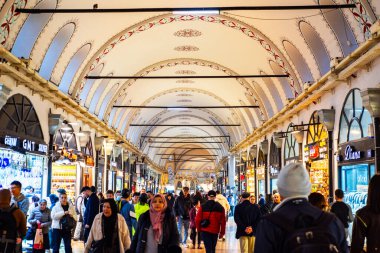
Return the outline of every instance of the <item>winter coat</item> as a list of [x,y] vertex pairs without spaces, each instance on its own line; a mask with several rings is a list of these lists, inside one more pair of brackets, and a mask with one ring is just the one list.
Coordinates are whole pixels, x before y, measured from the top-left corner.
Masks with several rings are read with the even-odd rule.
[[135,205],[134,206],[136,216],[136,220],[138,221],[140,216],[144,213],[149,210],[149,205],[147,204],[141,205],[143,204],[138,203]]
[[[131,243],[129,234],[130,232],[122,215],[118,214],[117,213],[118,221],[118,233],[119,247],[120,253],[124,253],[126,250],[130,248]],[[100,213],[95,216],[90,232],[88,239],[85,245],[85,249],[84,252],[87,253],[91,247],[91,245],[93,241],[97,241],[103,239],[102,226],[102,219],[103,213]]]
[[187,195],[187,197],[184,196],[182,192],[181,192],[180,196],[175,200],[174,207],[174,213],[177,218],[178,216],[185,220],[188,220],[189,218],[189,214],[191,207],[192,209],[192,204],[190,195]]
[[[65,212],[60,202],[57,202],[53,208],[51,212],[52,224],[51,228],[52,227],[54,229],[61,229],[60,219],[64,216],[64,212]],[[69,202],[68,201],[69,207],[69,209],[68,210],[70,215],[76,220],[77,220],[77,215],[75,209],[75,207]]]
[[375,253],[380,251],[380,243],[379,239],[380,231],[380,214],[376,214],[370,211],[368,207],[363,207],[357,211],[354,222],[353,227],[351,247],[351,253],[361,253],[363,249],[365,238],[367,238],[367,252]]
[[[217,202],[213,200],[210,200],[201,206],[196,216],[196,227],[198,231],[203,231],[214,234],[218,234],[222,236],[225,234],[226,221],[226,217],[224,208]],[[204,219],[209,219],[210,223],[206,228],[202,228],[201,225],[201,220]]]
[[94,219],[97,214],[99,213],[100,205],[99,199],[96,194],[97,193],[92,193],[88,199],[83,217],[83,224],[88,225],[91,227]]
[[[239,204],[235,207],[234,218],[235,222],[237,226],[236,234],[236,238],[238,239],[242,236],[254,236],[256,233],[257,226],[259,221],[261,217],[259,206],[255,204],[251,204],[249,200],[246,200]],[[253,230],[252,234],[247,234],[245,231],[246,227],[248,227],[251,226]]]
[[41,222],[42,232],[45,234],[49,232],[49,229],[52,223],[51,212],[51,210],[50,209],[46,207],[47,208],[43,211],[41,211],[39,206],[32,210],[28,219],[28,222],[35,228],[37,228],[37,221],[39,221]]
[[[262,218],[259,223],[257,228],[254,252],[257,253],[282,253],[283,251],[284,242],[288,234],[278,226],[269,221],[267,218]],[[294,223],[297,217],[301,214],[309,215],[316,219],[320,217],[323,211],[311,205],[305,197],[295,197],[286,199],[275,208],[274,212],[268,215],[268,217],[272,215],[281,215],[281,217],[287,217],[289,221]],[[347,241],[346,241],[344,228],[342,223],[334,216],[332,221],[327,228],[332,235],[335,236],[335,240],[340,251],[338,252],[348,253]],[[333,215],[327,213],[325,215]]]
[[25,217],[27,216],[29,208],[29,199],[25,197],[25,195],[21,193],[18,197],[12,197],[11,202],[13,204],[17,207],[24,213]]
[[219,203],[223,206],[224,209],[226,214],[228,214],[230,209],[230,206],[228,201],[226,197],[221,194],[217,194],[216,197],[215,201]]
[[[165,214],[164,221],[162,222],[163,226],[163,232],[162,243],[158,249],[158,253],[166,253],[168,248],[175,245],[179,246],[179,235],[175,218],[172,213],[170,209],[166,209]],[[145,253],[145,241],[147,237],[147,233],[151,225],[150,215],[149,212],[145,212],[145,213],[141,215],[140,219],[138,221],[137,229],[132,241],[130,253]]]

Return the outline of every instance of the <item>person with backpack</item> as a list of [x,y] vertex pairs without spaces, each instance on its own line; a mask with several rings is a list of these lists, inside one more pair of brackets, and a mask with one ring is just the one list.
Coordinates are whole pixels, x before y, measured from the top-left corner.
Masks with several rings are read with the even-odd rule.
[[74,241],[83,240],[83,216],[85,211],[85,207],[87,202],[87,191],[91,190],[90,189],[88,186],[84,186],[81,190],[81,195],[76,198],[75,205],[75,210],[77,214],[78,218],[73,238]]
[[137,225],[137,223],[135,211],[133,204],[130,203],[131,197],[129,192],[127,189],[123,189],[122,192],[121,207],[120,213],[124,218],[129,230],[130,239],[132,240],[132,235],[133,235]]
[[6,235],[0,237],[0,253],[14,253],[16,249],[16,245],[21,245],[22,239],[26,234],[26,218],[22,211],[18,208],[14,206],[11,206],[11,192],[7,189],[0,189],[0,235]]
[[354,219],[353,216],[351,207],[345,203],[344,204],[343,198],[344,200],[344,192],[340,189],[336,189],[335,192],[335,200],[336,200],[331,206],[330,212],[335,214],[337,217],[342,223],[345,229],[346,238],[348,237],[349,233],[348,234],[349,223],[353,222]]
[[335,215],[323,211],[311,205],[308,201],[308,196],[311,190],[311,185],[309,175],[306,169],[299,163],[290,163],[281,170],[278,177],[277,186],[282,202],[274,209],[273,213],[269,214],[261,219],[257,228],[254,252],[259,253],[305,252],[311,253],[316,252],[337,252],[348,253],[348,248],[343,225]]
[[242,201],[235,207],[234,220],[237,226],[236,233],[236,239],[238,239],[240,244],[240,253],[252,253],[254,248],[255,238],[257,225],[261,217],[261,213],[258,205],[250,203],[250,193],[244,192],[241,197]]
[[56,204],[52,210],[51,214],[52,222],[52,241],[53,253],[59,253],[60,245],[63,238],[64,243],[65,253],[72,253],[71,240],[71,230],[74,229],[75,224],[74,223],[77,218],[76,212],[75,211],[75,207],[69,202],[66,193],[59,193],[59,200]]
[[[368,189],[367,205],[357,211],[356,214],[353,225],[353,230],[351,246],[351,253],[357,253],[366,252],[375,253],[380,251],[380,239],[379,241],[380,229],[380,175],[376,174],[371,178]],[[366,247],[366,251],[364,251],[364,247],[365,239],[367,242]]]
[[50,248],[50,246],[49,235],[48,235],[50,227],[52,223],[51,215],[51,211],[47,206],[47,200],[43,199],[39,201],[39,206],[35,207],[31,212],[30,217],[29,215],[28,221],[32,226],[32,228],[34,232],[34,236],[37,229],[39,226],[42,230],[43,236],[43,249],[39,250],[37,250],[33,249],[33,252],[44,252]]

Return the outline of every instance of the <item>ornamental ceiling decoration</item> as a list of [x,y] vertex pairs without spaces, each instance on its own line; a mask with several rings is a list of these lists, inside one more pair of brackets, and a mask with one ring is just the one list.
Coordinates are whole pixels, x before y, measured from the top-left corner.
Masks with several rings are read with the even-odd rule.
[[27,0],[16,0],[10,8],[1,22],[0,29],[0,42],[3,47],[6,43],[10,33],[11,27],[16,21],[19,17],[21,13],[15,12],[16,8],[25,8],[26,4],[27,4]]
[[179,70],[175,72],[175,74],[184,75],[195,75],[196,73],[195,71],[189,70]]
[[199,31],[194,29],[184,29],[180,30],[174,33],[173,35],[177,37],[198,37],[202,35],[202,32]]
[[176,83],[186,84],[191,83],[196,83],[194,81],[186,79],[182,79],[184,80],[177,80]]
[[79,86],[78,90],[75,90],[76,87],[69,89],[76,93],[74,98],[78,99],[84,87],[85,81],[84,75],[85,76],[96,67],[105,56],[107,56],[114,47],[132,36],[139,33],[161,25],[169,24],[177,22],[200,21],[223,25],[241,32],[252,39],[256,41],[270,54],[272,58],[280,67],[284,74],[288,75],[287,79],[296,98],[301,90],[296,81],[292,75],[295,75],[289,64],[278,49],[258,31],[254,29],[250,26],[238,20],[221,15],[217,16],[187,15],[164,15],[152,19],[140,25],[133,26],[133,27],[122,35],[113,40],[110,44],[103,49],[90,66],[80,77]]
[[[229,69],[219,65],[213,62],[196,59],[191,59],[185,58],[187,59],[177,59],[166,61],[161,62],[155,65],[150,66],[142,71],[136,74],[136,76],[145,76],[154,71],[162,69],[166,67],[172,67],[180,65],[186,65],[184,66],[193,65],[207,67],[223,72],[227,75],[237,75],[237,73]],[[123,96],[127,88],[136,82],[136,79],[131,79],[127,81],[122,85],[123,88],[114,96],[109,105],[107,109],[107,117],[109,117],[112,108],[119,100],[119,98]],[[243,86],[245,90],[250,91],[250,93],[254,102],[254,105],[259,105],[260,107],[258,110],[260,113],[260,115],[263,119],[265,116],[263,109],[262,111],[261,104],[257,98],[257,95],[253,93],[253,91],[248,82],[244,79],[238,78],[237,82]],[[183,80],[177,80],[180,81],[192,81],[185,79]]]
[[365,38],[366,39],[372,38],[371,37],[370,27],[372,26],[371,17],[369,16],[367,11],[361,0],[346,0],[345,2],[348,4],[354,3],[358,7],[354,9],[349,9],[350,11],[353,15],[355,19],[359,24],[361,28]]
[[179,93],[181,94],[177,94],[176,96],[185,97],[194,96],[192,94],[184,93]]
[[193,51],[199,51],[199,48],[195,46],[187,45],[183,45],[185,46],[178,46],[173,49],[176,51],[188,52]]

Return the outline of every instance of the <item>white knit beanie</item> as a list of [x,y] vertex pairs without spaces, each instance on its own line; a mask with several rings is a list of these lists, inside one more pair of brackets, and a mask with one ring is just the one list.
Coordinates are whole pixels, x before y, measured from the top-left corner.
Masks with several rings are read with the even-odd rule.
[[308,196],[311,191],[311,185],[309,175],[308,173],[301,163],[291,163],[282,168],[279,174],[277,184],[278,190],[280,195],[284,198],[299,196]]

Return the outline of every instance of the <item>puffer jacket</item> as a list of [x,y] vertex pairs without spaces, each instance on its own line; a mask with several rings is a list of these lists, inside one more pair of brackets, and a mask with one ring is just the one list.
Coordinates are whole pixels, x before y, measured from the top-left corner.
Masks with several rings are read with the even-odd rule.
[[367,238],[367,252],[375,253],[380,251],[380,243],[379,239],[380,231],[380,214],[374,214],[367,206],[358,210],[356,214],[353,226],[352,240],[351,245],[351,253],[359,253],[363,252],[363,249],[365,238]]
[[[175,218],[172,213],[170,209],[166,208],[165,215],[163,223],[163,230],[162,243],[159,247],[157,252],[160,253],[167,253],[165,252],[171,253],[167,250],[173,246],[179,246],[179,235]],[[145,212],[145,213],[141,215],[138,221],[137,229],[132,241],[130,251],[126,252],[135,253],[145,253],[145,246],[146,242],[145,241],[147,237],[147,232],[151,226],[150,216],[149,212]]]
[[[120,253],[124,253],[126,250],[130,248],[131,241],[130,240],[130,234],[129,236],[130,231],[129,231],[123,216],[117,213],[118,217],[118,233],[119,247]],[[90,250],[92,242],[94,241],[98,241],[102,239],[103,239],[102,226],[102,217],[103,213],[100,213],[95,216],[88,239],[86,243],[84,252],[86,253]]]
[[42,232],[45,234],[49,232],[49,229],[52,223],[51,215],[51,211],[50,209],[46,207],[47,208],[43,211],[41,211],[39,206],[38,206],[31,211],[28,221],[34,228],[37,228],[37,221],[39,221],[41,222]]
[[21,193],[18,197],[14,197],[13,195],[11,202],[13,204],[17,207],[23,212],[25,216],[27,216],[29,208],[29,199],[25,197],[25,195]]
[[[269,214],[268,216],[261,219],[258,225],[256,236],[254,252],[257,253],[280,253],[284,252],[284,242],[287,236],[287,232],[275,224],[270,221],[269,216],[279,215],[281,217],[286,217],[291,222],[295,223],[296,218],[301,214],[309,215],[313,217],[313,219],[317,219],[321,216],[323,211],[311,205],[305,197],[295,197],[286,199],[275,208],[273,213]],[[340,252],[345,253],[349,253],[343,224],[334,216],[332,221],[327,228],[331,234],[335,236],[335,241],[337,242]],[[331,214],[326,214],[327,215],[333,215]]]
[[[57,202],[53,208],[51,212],[52,224],[52,228],[55,229],[61,229],[60,219],[64,216],[64,210],[60,202]],[[69,206],[69,208],[68,210],[70,215],[76,220],[77,220],[77,215],[75,209],[75,208],[72,204],[68,202]]]
[[[196,216],[196,227],[198,231],[202,231],[214,234],[218,234],[222,237],[225,233],[226,221],[226,217],[224,208],[217,202],[213,200],[208,200],[207,202],[200,207],[198,212]],[[209,219],[210,223],[206,228],[201,227],[201,223],[202,219]]]

